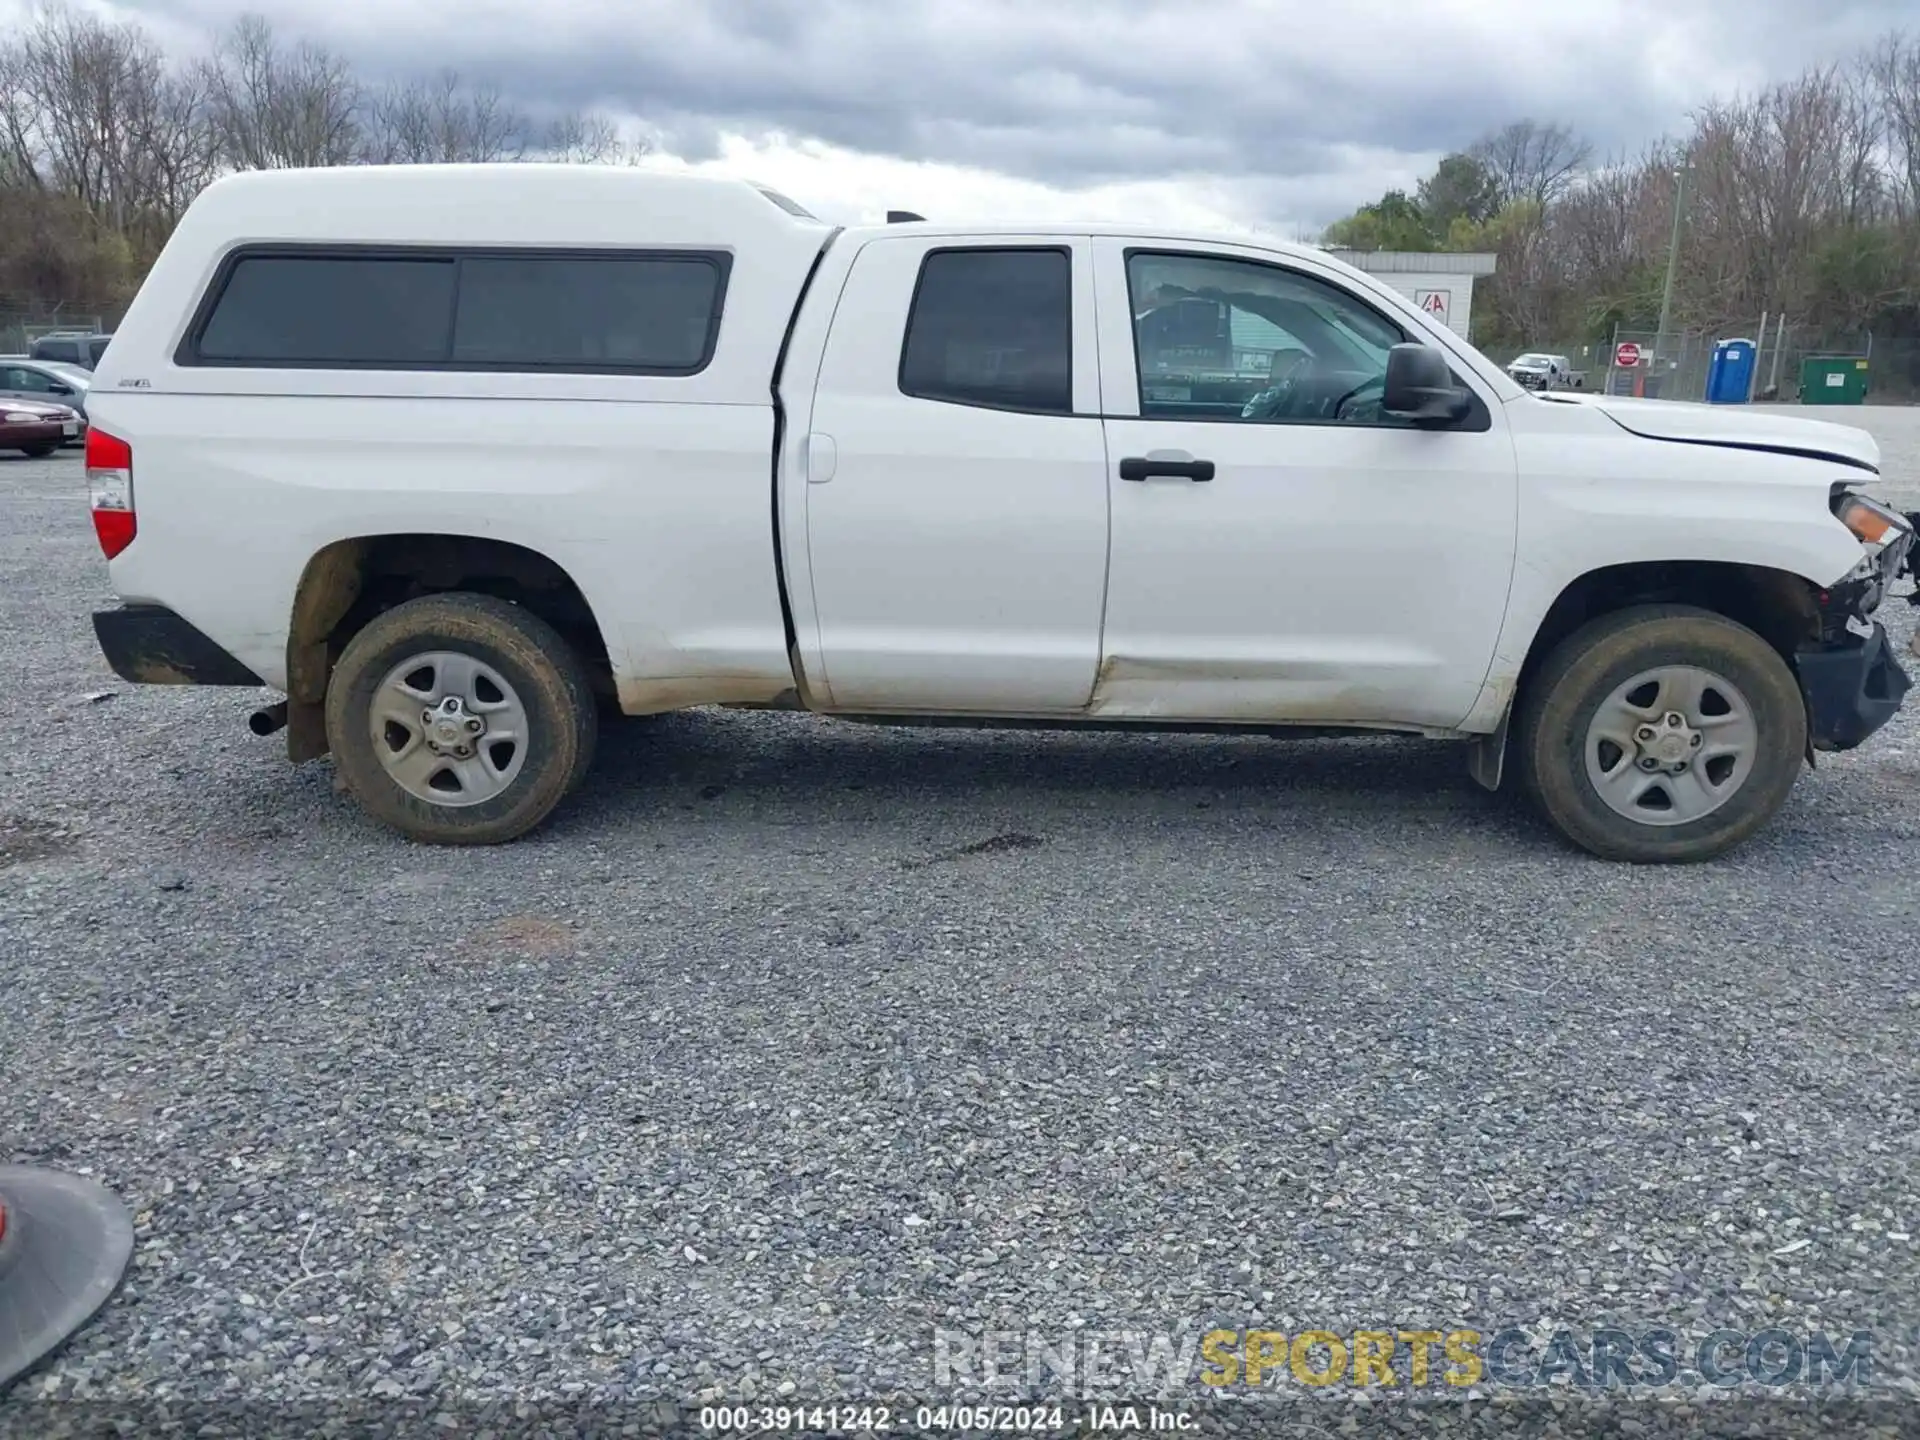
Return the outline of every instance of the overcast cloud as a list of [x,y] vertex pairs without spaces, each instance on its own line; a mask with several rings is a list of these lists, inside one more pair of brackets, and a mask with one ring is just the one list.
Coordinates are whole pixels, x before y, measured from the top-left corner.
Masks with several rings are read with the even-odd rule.
[[285,35],[306,34],[346,53],[371,74],[450,64],[498,83],[525,108],[602,107],[636,119],[659,137],[669,162],[747,171],[833,218],[859,218],[893,204],[952,219],[1172,218],[1301,234],[1396,185],[1411,185],[1438,156],[1515,117],[1565,120],[1606,151],[1630,150],[1680,125],[1699,102],[1848,55],[1898,23],[1920,28],[1917,0],[978,0],[270,0],[89,0],[90,7],[138,17],[172,46],[198,46],[248,8],[266,12]]

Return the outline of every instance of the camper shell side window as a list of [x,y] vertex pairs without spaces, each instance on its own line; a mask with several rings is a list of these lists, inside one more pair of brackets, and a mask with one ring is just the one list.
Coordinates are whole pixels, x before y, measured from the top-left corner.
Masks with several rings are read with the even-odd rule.
[[556,372],[691,376],[707,368],[716,344],[732,256],[724,252],[279,245],[241,248],[225,258],[174,358],[184,367]]

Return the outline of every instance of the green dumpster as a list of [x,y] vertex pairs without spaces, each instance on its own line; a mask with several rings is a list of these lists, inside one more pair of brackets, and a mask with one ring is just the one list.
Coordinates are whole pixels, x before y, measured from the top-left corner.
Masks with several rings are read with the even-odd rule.
[[1868,360],[1865,356],[1809,357],[1803,361],[1800,384],[1802,404],[1860,405],[1865,401],[1868,377]]

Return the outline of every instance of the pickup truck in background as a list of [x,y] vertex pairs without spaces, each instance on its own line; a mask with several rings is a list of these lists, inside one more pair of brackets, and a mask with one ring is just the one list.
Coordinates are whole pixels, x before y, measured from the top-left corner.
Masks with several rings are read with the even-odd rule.
[[128,681],[270,686],[287,697],[252,718],[299,762],[331,753],[340,779],[370,814],[423,842],[503,842],[539,824],[588,774],[603,706],[631,715],[710,705],[793,708],[864,721],[1422,735],[1462,741],[1474,777],[1491,789],[1512,769],[1561,833],[1599,855],[1640,861],[1701,860],[1742,842],[1778,811],[1814,750],[1855,747],[1896,711],[1909,684],[1873,612],[1908,571],[1915,523],[1864,495],[1880,464],[1872,437],[1840,425],[1580,394],[1534,394],[1383,283],[1315,249],[1134,227],[833,226],[749,183],[595,167],[467,165],[249,173],[220,180],[196,199],[140,290],[94,380],[87,462],[93,518],[121,604],[94,617],[108,661]]
[[1507,366],[1507,374],[1523,387],[1535,391],[1585,388],[1585,371],[1574,370],[1568,356],[1563,355],[1528,352],[1518,357]]

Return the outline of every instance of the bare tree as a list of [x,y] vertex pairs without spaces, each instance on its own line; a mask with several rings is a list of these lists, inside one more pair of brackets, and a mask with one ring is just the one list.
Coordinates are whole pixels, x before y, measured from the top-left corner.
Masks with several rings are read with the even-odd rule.
[[139,28],[54,8],[43,11],[0,60],[0,172],[10,183],[71,196],[113,228],[140,238],[164,234],[209,174],[211,157],[198,91],[191,81],[173,72],[152,39]]
[[498,88],[490,84],[468,87],[456,70],[447,69],[430,79],[407,80],[388,86],[371,101],[365,157],[377,163],[457,163],[492,162],[524,158],[529,148],[529,122],[523,113],[506,102]]
[[1607,288],[1626,282],[1634,269],[1664,251],[1671,222],[1670,202],[1659,180],[1670,175],[1679,162],[1677,149],[1664,140],[1648,148],[1636,157],[1616,159],[1591,171],[1555,205],[1552,219],[1558,248],[1576,284],[1589,280]]
[[540,158],[557,162],[583,164],[633,164],[649,151],[645,139],[623,139],[619,126],[609,115],[592,111],[573,111],[559,116],[546,127],[538,148]]
[[1749,313],[1779,305],[1799,308],[1807,303],[1811,259],[1835,230],[1857,227],[1875,218],[1884,183],[1875,159],[1880,154],[1878,116],[1862,106],[1855,77],[1829,66],[1769,88],[1750,98],[1714,103],[1700,112],[1688,150],[1693,169],[1688,290],[1702,319]]
[[1866,74],[1881,119],[1890,165],[1890,187],[1901,215],[1909,219],[1920,218],[1920,37],[1897,32],[1885,36],[1865,63]]
[[200,71],[208,114],[225,164],[238,169],[290,168],[346,164],[361,158],[364,89],[343,58],[309,41],[282,48],[267,19],[249,14],[238,21]]
[[1525,119],[1510,123],[1479,141],[1468,152],[1486,168],[1504,205],[1524,200],[1546,207],[1566,194],[1591,158],[1592,146],[1566,126]]
[[38,141],[39,111],[27,82],[27,63],[24,44],[17,41],[0,42],[0,187],[9,190],[44,190],[44,180],[40,173]]
[[464,162],[541,158],[587,163],[631,162],[645,145],[624,140],[611,117],[593,112],[567,114],[539,127],[494,84],[468,83],[455,71],[370,88],[341,56],[315,43],[282,40],[259,14],[242,17],[203,61],[181,63],[164,55],[147,30],[50,1],[0,40],[0,293],[9,303],[55,313],[64,303],[104,310],[127,297],[193,197],[216,175],[230,170],[352,164],[370,160]]

